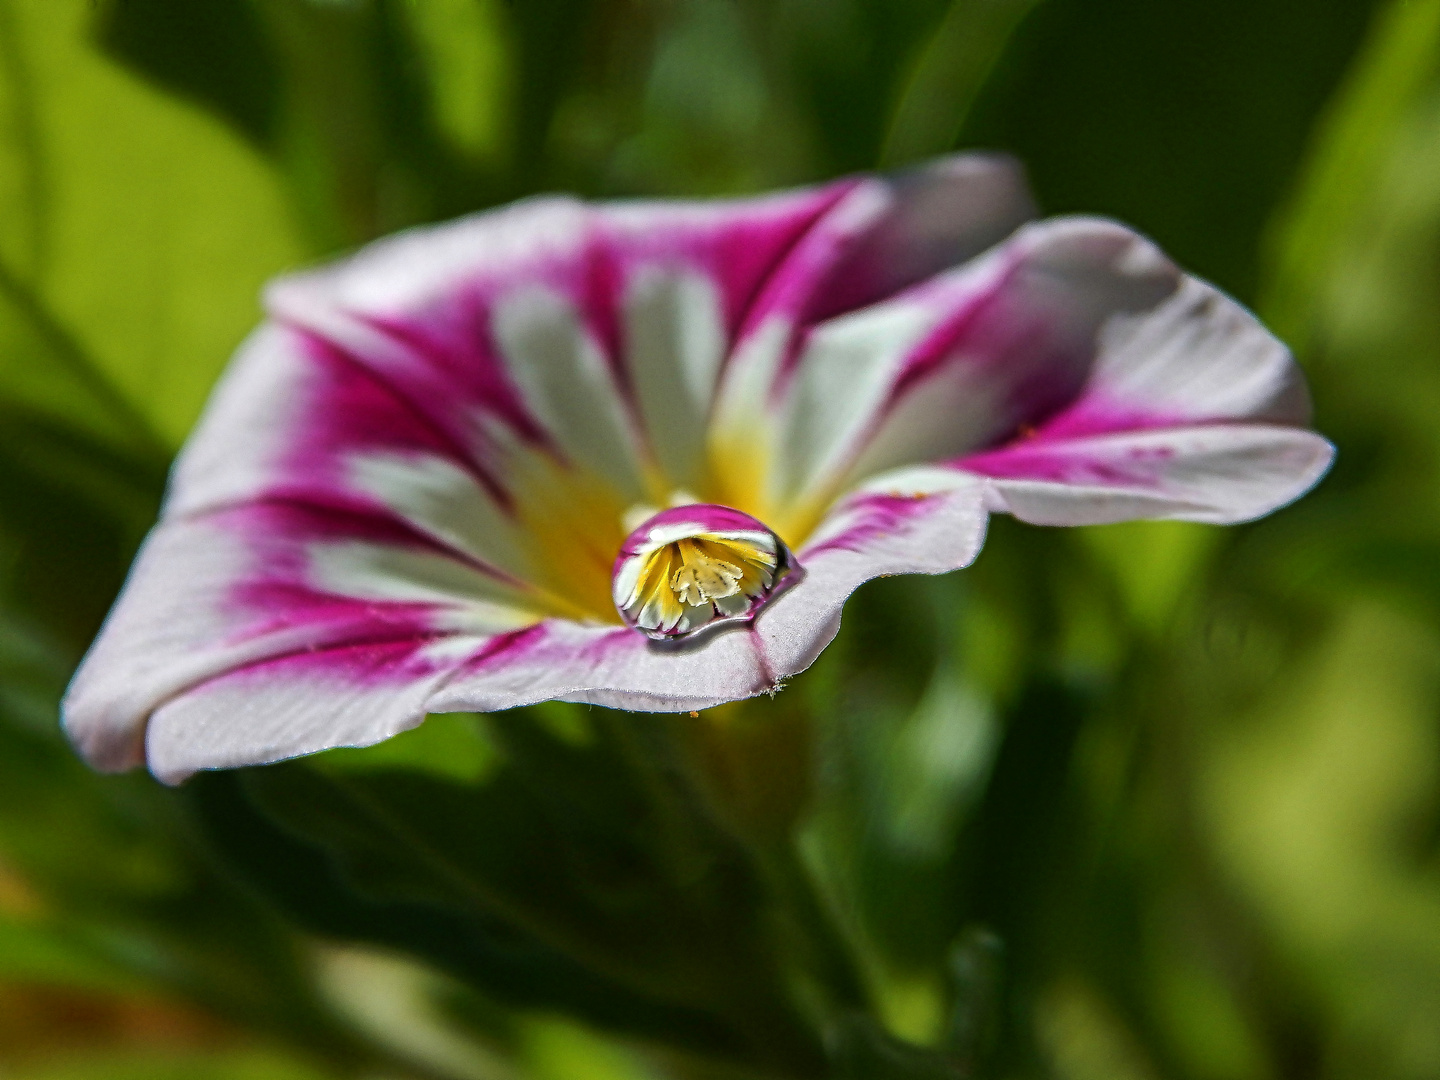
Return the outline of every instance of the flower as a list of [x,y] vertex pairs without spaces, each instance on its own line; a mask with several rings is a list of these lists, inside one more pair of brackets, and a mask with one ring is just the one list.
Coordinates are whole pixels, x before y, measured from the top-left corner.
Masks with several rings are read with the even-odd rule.
[[950,572],[975,558],[991,511],[1050,526],[1151,517],[1225,523],[1258,517],[1298,497],[1329,467],[1331,445],[1307,429],[1307,391],[1286,349],[1237,303],[1179,270],[1149,242],[1113,221],[1069,216],[1024,225],[1032,210],[1019,169],[1006,158],[966,155],[891,178],[864,176],[747,201],[590,203],[548,197],[386,239],[335,265],[275,282],[266,295],[269,318],[242,347],[176,465],[163,513],[63,705],[69,735],[97,768],[148,764],[163,779],[384,739],[438,711],[497,710],[553,698],[645,711],[689,711],[766,692],[809,665],[835,634],[846,597],[876,575]]

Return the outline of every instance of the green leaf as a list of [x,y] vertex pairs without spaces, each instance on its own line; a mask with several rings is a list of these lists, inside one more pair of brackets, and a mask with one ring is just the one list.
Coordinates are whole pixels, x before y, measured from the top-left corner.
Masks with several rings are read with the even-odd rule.
[[[504,761],[477,782],[464,783],[416,770],[361,771],[290,763],[242,773],[244,799],[222,778],[206,778],[197,795],[212,832],[253,879],[318,931],[408,949],[514,1006],[569,1008],[592,1021],[732,1058],[813,1063],[820,1051],[788,995],[783,956],[772,934],[777,922],[744,850],[717,825],[677,774],[682,769],[662,718],[602,712],[585,742],[558,737],[525,711],[488,718]],[[267,830],[255,823],[255,808],[273,823]]]
[[1270,231],[1270,280],[1260,306],[1270,324],[1296,348],[1304,348],[1338,261],[1358,242],[1377,187],[1416,108],[1432,91],[1440,66],[1440,1],[1410,0],[1389,5],[1377,19],[1364,51],[1323,120],[1300,186],[1287,210],[1277,217]]
[[[0,913],[0,983],[29,983],[112,992],[133,992],[144,987],[143,982],[119,965],[104,958],[61,920],[34,916],[24,917]],[[7,897],[0,901],[0,907],[10,906]]]
[[[585,36],[608,5],[602,0],[532,0],[526,3],[508,5],[516,49],[516,96],[513,116],[517,177],[523,188],[530,188],[545,180],[547,143],[551,136],[555,115],[565,93],[579,80],[585,56]],[[622,82],[630,73],[619,73]]]
[[972,107],[1018,26],[1040,0],[953,0],[948,13],[913,63],[892,116],[879,159],[884,167],[897,167],[953,148]]
[[31,624],[17,613],[0,604],[0,714],[28,727],[37,728],[55,723],[57,699],[71,669],[71,656],[41,628]]
[[[460,122],[469,140],[486,134],[488,79],[501,79],[499,58],[486,51],[499,45],[483,17],[454,22],[455,6],[422,17],[403,0],[373,0],[363,3],[316,3],[309,0],[251,0],[280,59],[285,92],[276,151],[308,235],[319,250],[346,248],[404,227],[465,212],[493,201],[494,185],[477,162],[466,157],[464,145],[456,146],[449,125]],[[462,106],[468,85],[483,97],[468,113]],[[448,33],[457,36],[438,49],[432,37]],[[436,99],[446,112],[436,118]],[[471,34],[485,37],[465,43]]]
[[224,1050],[220,1051],[161,1053],[152,1052],[70,1053],[64,1061],[5,1073],[10,1080],[327,1080],[333,1073],[318,1070],[309,1062],[273,1052]]
[[[375,888],[377,872],[390,873],[419,856],[396,843],[390,828],[366,840],[358,834],[374,819],[368,813],[346,831],[340,818],[357,807],[305,766],[286,765],[238,773],[201,774],[187,784],[186,791],[210,839],[231,866],[302,927],[330,938],[404,950],[512,1008],[560,1010],[604,1027],[689,1046],[713,1054],[734,1054],[738,1049],[731,1033],[702,1013],[643,995],[600,975],[542,941],[473,904],[460,911],[449,895],[428,895],[424,873],[407,874],[402,897]],[[457,828],[473,822],[468,814],[450,825]]]
[[216,110],[257,146],[272,149],[278,133],[283,92],[278,56],[249,0],[207,0],[202,5],[180,0],[104,0],[96,25],[97,39],[109,54],[176,94]]
[[499,0],[428,0],[422,3],[409,2],[403,9],[428,72],[437,126],[446,138],[469,158],[484,161],[500,157],[512,135],[507,126],[512,77],[506,19]]
[[813,690],[821,757],[813,810],[804,841],[833,904],[848,915],[852,939],[864,957],[876,1005],[892,1033],[925,1044],[938,1038],[946,1010],[943,959],[961,916],[955,888],[956,841],[982,794],[1001,738],[1001,718],[979,683],[964,646],[965,617],[975,604],[970,584],[962,574],[936,578],[898,578],[870,583],[853,598],[842,632],[818,664]]
[[87,38],[91,5],[82,0],[0,0],[0,241],[0,394],[110,437],[122,432],[134,447],[173,448],[184,437],[229,354],[259,318],[258,289],[268,277],[298,262],[303,254],[290,225],[283,187],[269,166],[232,132],[189,105],[167,97],[103,57]]
[[1288,0],[1048,0],[1027,17],[965,120],[961,144],[1014,151],[1027,165],[1042,207],[1049,213],[1110,214],[1152,236],[1182,265],[1248,301],[1258,284],[1256,238],[1289,186],[1304,154],[1311,126],[1345,72],[1377,4],[1369,0],[1314,0],[1302,8]]
[[309,763],[323,772],[340,775],[369,773],[397,769],[411,769],[462,782],[478,782],[488,777],[500,764],[498,753],[480,715],[456,713],[431,716],[420,726],[371,746],[337,748],[311,758]]

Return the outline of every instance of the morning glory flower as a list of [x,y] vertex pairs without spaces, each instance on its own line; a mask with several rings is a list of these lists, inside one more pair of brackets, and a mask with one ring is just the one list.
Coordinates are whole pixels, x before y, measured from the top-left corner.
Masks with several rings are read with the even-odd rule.
[[551,197],[396,235],[331,266],[279,280],[266,293],[268,319],[241,348],[175,467],[163,513],[64,703],[67,731],[93,765],[113,770],[145,762],[163,779],[384,739],[439,711],[498,710],[554,698],[641,711],[690,711],[771,691],[811,663],[836,633],[846,597],[876,575],[954,571],[975,558],[992,511],[1051,526],[1162,518],[1229,524],[1263,515],[1303,494],[1329,466],[1331,445],[1307,429],[1307,391],[1286,349],[1235,301],[1179,270],[1148,241],[1113,221],[1073,216],[1033,222],[1023,178],[1010,160],[971,154],[892,177],[863,176],[752,200],[590,203]]

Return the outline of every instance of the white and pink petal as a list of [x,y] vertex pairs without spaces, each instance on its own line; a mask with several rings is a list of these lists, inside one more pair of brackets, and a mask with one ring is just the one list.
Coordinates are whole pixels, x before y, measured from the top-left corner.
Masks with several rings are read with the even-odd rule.
[[775,387],[773,415],[780,451],[767,479],[763,499],[767,506],[786,507],[808,521],[839,493],[877,473],[899,466],[948,458],[982,446],[1065,405],[1084,387],[1100,350],[1102,332],[1115,318],[1154,307],[1178,287],[1179,273],[1152,245],[1128,230],[1105,220],[1055,219],[1026,227],[1004,244],[964,266],[865,309],[835,318],[812,328],[791,375]]
[[1286,349],[1249,312],[1207,284],[1185,276],[1148,241],[1109,221],[1071,217],[1029,225],[1004,245],[967,266],[872,307],[823,323],[812,331],[777,414],[783,448],[761,505],[785,508],[788,531],[801,533],[836,493],[898,468],[930,462],[955,465],[991,479],[989,505],[1047,525],[1155,516],[1230,523],[1259,516],[1298,497],[1322,476],[1334,452],[1324,439],[1296,426],[1309,418],[1303,379]]
[[[976,557],[990,510],[1052,525],[1146,517],[1228,522],[1257,516],[1299,495],[1328,467],[1330,444],[1301,428],[1309,403],[1288,352],[1236,303],[1182,273],[1143,238],[1115,223],[1073,217],[1032,225],[964,266],[957,265],[1008,235],[1031,210],[1018,169],[1008,159],[961,155],[896,178],[860,178],[745,202],[585,204],[541,199],[387,240],[338,265],[278,282],[267,295],[273,321],[246,342],[177,466],[164,512],[105,628],[66,696],[66,727],[100,767],[123,768],[146,756],[162,778],[381,740],[440,710],[494,710],[554,698],[648,711],[693,710],[771,690],[810,664],[835,634],[847,596],[873,576],[953,571]],[[657,621],[638,592],[639,564],[664,546],[695,542],[648,580],[684,609],[661,615],[653,641],[615,619]],[[635,516],[654,518],[627,540]]]
[[1255,519],[1293,501],[1319,481],[1331,464],[1335,450],[1326,439],[1306,429],[1262,423],[1217,423],[1134,430],[1068,438],[1040,435],[998,450],[961,459],[957,468],[986,478],[990,508],[1039,525],[1102,524],[1144,518],[1232,524]]
[[[486,638],[539,622],[544,610],[530,591],[498,577],[479,564],[468,565],[422,537],[386,519],[278,501],[250,503],[164,522],[154,530],[141,550],[122,596],[67,692],[63,710],[67,731],[90,760],[102,768],[121,769],[139,763],[146,725],[157,710],[197,694],[214,681],[254,669],[289,671],[308,658],[313,671],[325,667],[325,657],[351,656],[368,649],[421,650],[452,636]],[[235,717],[238,739],[253,718]]]
[[161,703],[150,716],[145,735],[145,755],[152,773],[166,783],[178,783],[199,770],[268,763],[339,746],[367,746],[419,725],[429,712],[431,699],[458,666],[450,652],[458,647],[476,655],[497,642],[495,638],[443,639],[436,643],[410,638],[393,641],[360,642],[285,654],[226,670]]

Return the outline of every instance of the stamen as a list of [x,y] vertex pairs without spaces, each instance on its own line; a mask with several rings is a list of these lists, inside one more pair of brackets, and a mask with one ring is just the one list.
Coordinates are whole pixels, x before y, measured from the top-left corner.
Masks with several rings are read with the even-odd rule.
[[682,604],[693,606],[732,596],[741,591],[741,582],[744,572],[740,566],[705,553],[695,540],[680,540],[675,545],[684,565],[671,577],[670,586]]
[[613,590],[616,606],[625,622],[647,636],[675,639],[717,622],[753,619],[787,576],[799,569],[778,537],[758,520],[726,507],[694,503],[659,512],[634,531],[623,547],[615,567]]

